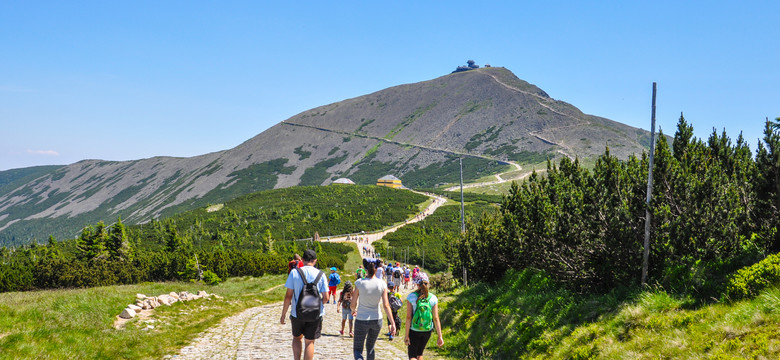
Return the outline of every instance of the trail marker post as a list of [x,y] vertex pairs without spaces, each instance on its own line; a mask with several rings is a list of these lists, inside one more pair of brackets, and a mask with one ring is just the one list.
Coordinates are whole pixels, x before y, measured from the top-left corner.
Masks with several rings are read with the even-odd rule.
[[644,239],[643,261],[642,265],[641,284],[644,285],[647,283],[647,278],[649,263],[649,248],[650,234],[651,218],[650,205],[652,197],[653,177],[654,150],[655,146],[655,138],[656,106],[656,83],[653,81],[651,120],[651,131],[648,176],[647,194],[646,201],[646,217]]

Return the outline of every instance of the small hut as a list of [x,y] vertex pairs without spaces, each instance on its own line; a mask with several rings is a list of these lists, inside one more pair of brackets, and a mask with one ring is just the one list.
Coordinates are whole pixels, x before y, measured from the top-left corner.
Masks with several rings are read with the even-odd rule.
[[377,186],[382,186],[394,188],[401,188],[403,187],[402,183],[400,179],[392,175],[387,175],[377,180]]
[[355,183],[351,180],[347,178],[340,178],[334,181],[333,180],[333,184],[349,184],[354,185]]

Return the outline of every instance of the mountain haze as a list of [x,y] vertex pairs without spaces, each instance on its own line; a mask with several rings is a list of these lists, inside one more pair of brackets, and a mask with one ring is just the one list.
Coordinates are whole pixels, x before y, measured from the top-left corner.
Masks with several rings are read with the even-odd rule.
[[399,86],[305,111],[281,122],[232,149],[186,158],[162,157],[120,162],[87,160],[66,166],[19,169],[0,172],[0,244],[24,244],[36,239],[40,242],[52,233],[59,238],[76,236],[84,225],[104,221],[111,224],[119,216],[128,224],[139,223],[180,211],[227,200],[240,195],[266,189],[304,185],[328,184],[339,177],[348,177],[359,183],[370,184],[383,175],[395,174],[409,187],[433,186],[457,180],[457,156],[464,156],[464,177],[475,180],[506,167],[507,160],[528,165],[559,156],[589,158],[600,155],[609,144],[611,153],[621,158],[640,152],[649,144],[649,132],[600,117],[584,114],[572,105],[551,98],[543,90],[518,78],[506,68],[491,67],[451,74],[427,81]]

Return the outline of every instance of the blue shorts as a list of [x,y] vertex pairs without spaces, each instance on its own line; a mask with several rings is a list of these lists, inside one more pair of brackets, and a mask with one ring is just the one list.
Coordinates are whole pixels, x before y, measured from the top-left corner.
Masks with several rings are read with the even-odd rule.
[[341,314],[342,312],[342,319],[345,320],[353,320],[353,316],[351,311],[348,309],[342,309]]

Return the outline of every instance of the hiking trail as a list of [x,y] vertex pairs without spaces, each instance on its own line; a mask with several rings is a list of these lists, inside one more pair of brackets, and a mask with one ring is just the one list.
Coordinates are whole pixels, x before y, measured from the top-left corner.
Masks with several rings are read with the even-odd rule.
[[[291,343],[292,337],[289,318],[283,326],[279,321],[282,309],[282,298],[279,302],[251,308],[222,320],[218,325],[203,332],[187,346],[183,348],[175,355],[169,355],[164,358],[181,360],[188,359],[275,359],[293,359]],[[336,360],[353,359],[353,338],[348,336],[349,324],[345,326],[344,336],[339,334],[341,327],[341,313],[336,312],[337,304],[326,304],[321,336],[315,343],[315,359]],[[383,315],[384,326],[376,343],[376,358],[381,359],[407,359],[406,347],[403,343],[403,334],[390,342],[386,333],[387,325]],[[405,225],[422,220],[446,202],[445,198],[426,193],[434,201],[411,219],[379,232],[363,234],[363,238],[368,239],[368,243],[357,243],[358,251],[362,251],[362,246],[367,244],[373,251],[373,242]],[[440,359],[432,350],[428,350],[425,355],[426,359]],[[403,299],[413,288],[410,284],[409,289],[398,289]],[[330,238],[330,242],[346,242],[346,237]],[[343,274],[349,274],[353,269],[346,269]],[[404,320],[405,314],[398,314]]]

